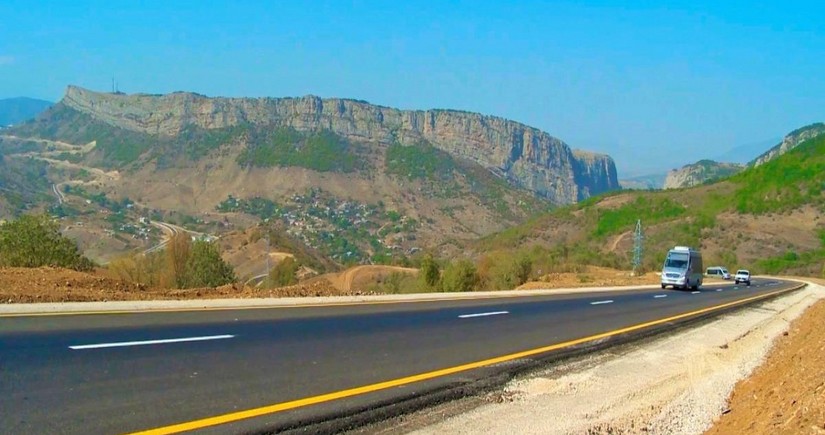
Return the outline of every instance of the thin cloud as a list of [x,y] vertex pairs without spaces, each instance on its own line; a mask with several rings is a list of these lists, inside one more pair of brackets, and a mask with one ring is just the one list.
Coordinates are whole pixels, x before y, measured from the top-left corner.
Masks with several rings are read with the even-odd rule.
[[15,58],[12,56],[8,56],[0,55],[0,66],[13,64],[15,62]]

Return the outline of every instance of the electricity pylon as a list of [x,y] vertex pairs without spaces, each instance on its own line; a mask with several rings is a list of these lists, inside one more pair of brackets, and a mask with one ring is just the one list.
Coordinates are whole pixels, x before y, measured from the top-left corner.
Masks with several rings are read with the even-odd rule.
[[643,235],[641,223],[640,219],[636,222],[636,227],[634,233],[633,258],[632,260],[633,270],[633,275],[635,276],[642,263],[643,247]]

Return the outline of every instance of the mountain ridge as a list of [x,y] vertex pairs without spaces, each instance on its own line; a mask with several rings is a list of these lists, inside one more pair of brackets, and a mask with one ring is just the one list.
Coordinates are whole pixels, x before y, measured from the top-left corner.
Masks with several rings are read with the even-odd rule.
[[581,150],[575,151],[562,141],[541,130],[503,118],[475,113],[440,109],[430,110],[403,110],[370,104],[359,100],[334,98],[324,99],[314,96],[279,98],[214,98],[183,92],[161,95],[135,94],[131,95],[100,93],[70,85],[61,103],[116,127],[152,135],[171,137],[180,134],[188,125],[210,130],[246,124],[276,127],[289,127],[301,131],[325,129],[351,139],[393,143],[412,144],[419,140],[426,140],[436,147],[455,156],[471,160],[506,178],[515,184],[557,204],[568,204],[606,191],[619,189],[615,164],[610,156]]

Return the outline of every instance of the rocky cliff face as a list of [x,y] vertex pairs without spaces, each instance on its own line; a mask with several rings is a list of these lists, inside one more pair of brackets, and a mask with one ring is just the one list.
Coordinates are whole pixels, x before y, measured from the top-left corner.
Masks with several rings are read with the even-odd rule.
[[825,133],[825,123],[816,123],[811,125],[795,130],[784,137],[781,143],[775,146],[755,159],[750,165],[754,166],[758,166],[776,158],[794,148],[801,143],[818,135]]
[[70,86],[61,103],[106,123],[129,130],[156,135],[174,136],[190,125],[210,129],[226,127],[244,123],[276,127],[288,126],[300,130],[327,129],[351,139],[364,141],[413,143],[422,139],[453,155],[471,160],[514,183],[556,203],[571,203],[602,192],[619,188],[614,162],[609,156],[573,150],[562,141],[540,130],[506,119],[474,113],[443,110],[410,111],[372,105],[361,101],[341,99],[323,99],[312,96],[297,98],[210,98],[190,93],[176,93],[165,95],[131,95],[100,93]]
[[744,165],[733,163],[724,163],[707,160],[702,160],[695,163],[683,166],[682,168],[669,171],[664,183],[664,189],[672,189],[690,187],[695,186],[710,181],[730,176],[744,169]]

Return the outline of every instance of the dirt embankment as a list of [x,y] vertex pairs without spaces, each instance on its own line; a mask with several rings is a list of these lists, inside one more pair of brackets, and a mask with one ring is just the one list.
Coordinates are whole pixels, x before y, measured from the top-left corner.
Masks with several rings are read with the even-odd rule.
[[360,266],[356,266],[339,273],[325,275],[325,278],[329,280],[335,287],[342,291],[352,291],[355,289],[364,289],[370,284],[374,283],[394,273],[398,273],[414,275],[418,273],[418,269],[393,266],[371,265],[364,265]]
[[537,281],[530,281],[516,288],[522,290],[557,288],[567,288],[613,286],[654,285],[660,283],[660,276],[651,272],[638,276],[631,276],[631,272],[596,266],[580,266],[577,271],[549,273],[543,276]]
[[341,291],[325,280],[274,289],[262,289],[236,284],[212,288],[178,289],[157,289],[97,275],[65,269],[45,268],[0,268],[0,303],[72,302],[114,301],[172,300],[230,298],[250,298],[360,295],[360,292]]
[[[0,268],[0,303],[67,302],[169,300],[228,298],[255,298],[321,296],[347,296],[373,294],[368,290],[375,282],[380,282],[395,273],[414,275],[418,273],[417,269],[392,266],[357,266],[341,272],[316,277],[296,285],[274,289],[264,289],[236,284],[212,288],[180,289],[158,289],[111,278],[101,273],[86,273],[60,268]],[[578,272],[546,274],[541,281],[530,282],[518,287],[519,290],[659,284],[658,274],[650,273],[638,277],[630,276],[630,272],[589,266]]]
[[706,434],[711,435],[740,434],[825,434],[825,301],[820,301],[809,309],[802,317],[796,320],[777,342],[764,363],[748,378],[738,383],[735,387],[726,410],[721,417]]

